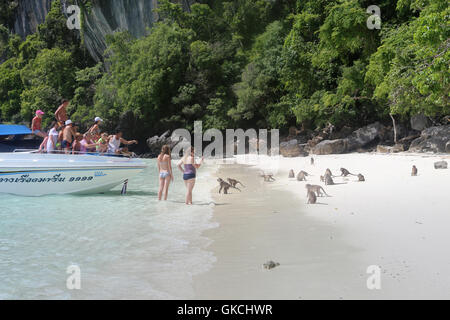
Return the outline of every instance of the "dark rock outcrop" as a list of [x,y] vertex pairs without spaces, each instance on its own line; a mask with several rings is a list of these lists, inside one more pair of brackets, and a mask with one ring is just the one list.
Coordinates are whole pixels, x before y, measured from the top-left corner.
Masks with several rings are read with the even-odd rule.
[[380,140],[385,127],[381,124],[377,122],[354,131],[349,137],[343,139],[329,140],[325,140],[318,143],[318,144],[311,148],[312,153],[320,155],[327,154],[332,154],[350,152],[364,148]]
[[438,161],[440,162],[435,162],[434,164],[434,168],[437,169],[447,169],[448,167],[448,163],[445,161]]
[[448,144],[450,140],[450,125],[445,125],[443,126],[437,126],[428,128],[422,131],[421,136],[413,141],[410,146],[409,151],[418,152],[430,152],[441,153],[448,152]]
[[346,138],[347,142],[347,151],[353,151],[357,149],[362,148],[375,141],[380,138],[380,135],[384,128],[384,126],[378,122],[374,123],[354,131],[351,135]]
[[421,131],[429,127],[431,123],[430,122],[429,118],[422,114],[419,114],[414,116],[410,118],[411,128],[414,130]]

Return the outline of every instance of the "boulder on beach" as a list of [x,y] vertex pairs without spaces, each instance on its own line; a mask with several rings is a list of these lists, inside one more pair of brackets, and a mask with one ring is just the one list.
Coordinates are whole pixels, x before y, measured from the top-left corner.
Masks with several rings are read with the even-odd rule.
[[299,144],[297,139],[292,139],[291,141],[285,142],[280,143],[279,150],[280,154],[285,157],[290,157],[307,156],[307,154],[304,150],[302,146]]
[[434,168],[437,169],[447,169],[448,167],[448,163],[445,161],[439,161],[434,163]]
[[274,268],[280,265],[280,263],[275,262],[270,260],[270,261],[267,262],[263,264],[263,266],[264,268],[269,270]]
[[347,151],[352,151],[364,147],[380,138],[380,136],[383,132],[384,126],[378,122],[374,123],[366,126],[354,131],[351,135],[346,138],[347,142]]
[[317,155],[336,154],[340,154],[346,152],[348,149],[347,144],[347,140],[345,139],[338,139],[334,140],[326,140],[322,141],[315,146],[312,150],[312,153]]
[[449,152],[448,145],[450,141],[450,125],[444,125],[442,126],[436,126],[428,128],[422,131],[421,136],[413,141],[410,146],[409,151],[418,152],[429,152],[440,153]]

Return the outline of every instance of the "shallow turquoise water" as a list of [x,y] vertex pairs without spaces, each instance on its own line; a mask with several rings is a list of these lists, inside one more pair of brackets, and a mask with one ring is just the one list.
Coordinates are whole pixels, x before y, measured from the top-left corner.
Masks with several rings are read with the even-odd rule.
[[[176,173],[167,202],[157,202],[158,181],[155,162],[148,160],[149,167],[141,175],[130,180],[126,197],[120,195],[120,187],[106,194],[87,196],[50,196],[37,198],[0,195],[0,299],[113,299],[136,298],[156,299],[167,298],[193,298],[192,276],[209,268],[215,258],[205,249],[209,240],[201,236],[203,231],[214,226],[211,222],[212,206],[207,180],[209,171],[203,169],[197,180],[193,207],[184,205],[184,185],[180,174]],[[65,282],[69,276],[66,272],[69,265],[78,265],[81,271],[81,290],[69,290]]]

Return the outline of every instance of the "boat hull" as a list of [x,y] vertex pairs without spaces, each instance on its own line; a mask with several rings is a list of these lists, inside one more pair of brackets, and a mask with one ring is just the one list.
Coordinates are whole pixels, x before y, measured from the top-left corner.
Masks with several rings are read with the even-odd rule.
[[16,162],[16,166],[6,166],[0,161],[0,193],[12,194],[23,196],[39,196],[55,194],[89,194],[106,192],[121,184],[126,180],[140,173],[146,166],[142,161],[114,158],[116,159],[106,159],[107,157],[92,156],[93,158],[86,156],[67,156],[66,160],[56,166],[51,166],[53,161],[61,161],[61,156],[55,157],[48,157],[50,161],[43,161],[42,155],[33,158],[32,162],[41,162],[41,164],[34,167],[19,167],[18,164],[24,164],[18,158]]

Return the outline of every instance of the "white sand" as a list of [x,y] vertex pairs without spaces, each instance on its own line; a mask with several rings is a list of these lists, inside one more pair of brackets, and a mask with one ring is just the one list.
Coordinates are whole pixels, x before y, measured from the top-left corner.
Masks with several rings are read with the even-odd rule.
[[[450,170],[434,170],[433,163],[442,159],[450,161],[449,156],[398,154],[391,155],[369,154],[347,154],[343,155],[315,156],[315,166],[310,165],[310,158],[282,158],[274,163],[263,162],[258,165],[264,168],[281,168],[276,174],[277,182],[265,183],[257,175],[257,170],[237,165],[222,165],[217,174],[222,177],[235,176],[248,186],[241,193],[235,192],[229,195],[215,195],[216,203],[214,218],[220,224],[219,228],[207,232],[206,236],[214,240],[210,248],[218,259],[212,270],[193,279],[197,298],[226,299],[383,299],[450,298],[450,225],[449,192]],[[363,173],[367,182],[356,182],[356,177],[333,179],[340,185],[324,186],[318,178],[329,167],[335,176],[340,174],[339,167],[347,168],[351,173]],[[317,199],[322,204],[306,205],[305,183],[320,184],[332,196]],[[382,269],[380,290],[368,290],[366,283],[369,276],[366,272],[369,265],[378,265]],[[310,175],[306,183],[287,178],[290,168],[297,172],[305,169]],[[278,261],[280,266],[269,271],[262,268],[262,264],[268,260]],[[419,175],[411,178],[410,172],[413,164],[418,167]]]

